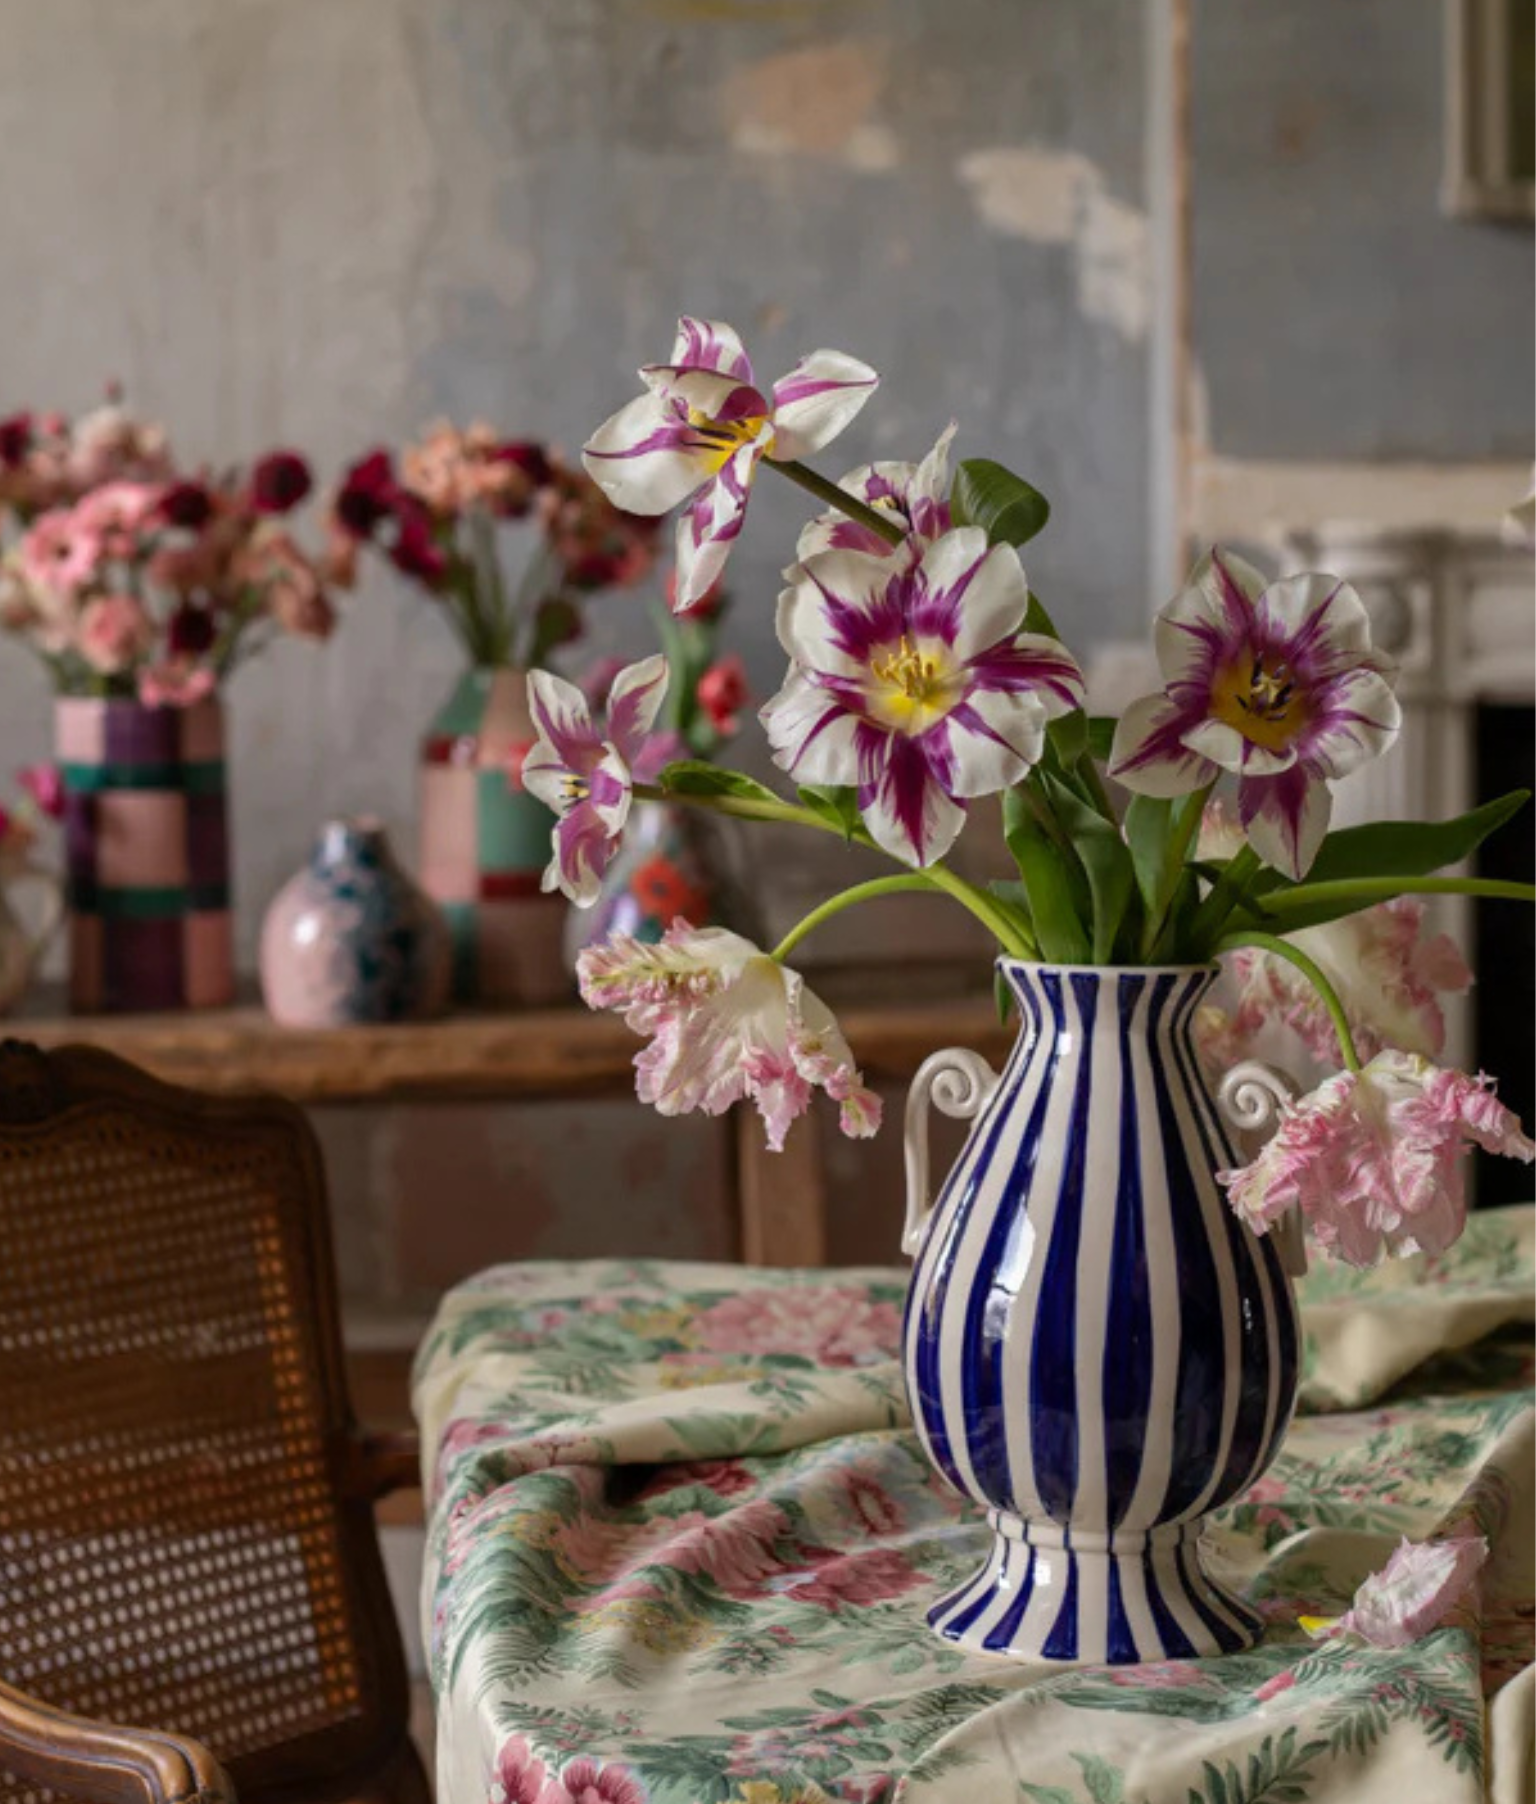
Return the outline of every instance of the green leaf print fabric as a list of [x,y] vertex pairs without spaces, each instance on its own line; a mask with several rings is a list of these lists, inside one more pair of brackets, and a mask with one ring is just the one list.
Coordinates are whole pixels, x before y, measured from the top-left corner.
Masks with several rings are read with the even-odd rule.
[[[424,1617],[438,1702],[440,1804],[1264,1804],[1455,1804],[1528,1799],[1533,1712],[1533,1210],[1482,1212],[1449,1255],[1361,1272],[1318,1263],[1300,1288],[1308,1360],[1300,1407],[1277,1463],[1247,1495],[1212,1519],[1216,1560],[1271,1624],[1264,1643],[1244,1655],[1125,1668],[1028,1666],[961,1653],[928,1631],[926,1605],[980,1562],[989,1537],[979,1511],[950,1492],[925,1462],[909,1427],[897,1357],[906,1274],[892,1270],[784,1271],[677,1263],[533,1263],[491,1270],[448,1294],[418,1356],[415,1386],[430,1509]],[[1335,1617],[1398,1542],[1453,1533],[1485,1534],[1493,1552],[1471,1597],[1434,1634],[1398,1652],[1307,1639],[1298,1616]]]

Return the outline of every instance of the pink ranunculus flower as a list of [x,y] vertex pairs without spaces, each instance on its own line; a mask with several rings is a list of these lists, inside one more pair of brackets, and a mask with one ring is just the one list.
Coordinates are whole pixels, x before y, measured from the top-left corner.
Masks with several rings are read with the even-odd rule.
[[1383,660],[1372,649],[1366,608],[1349,584],[1329,575],[1304,574],[1266,585],[1262,575],[1229,553],[1215,550],[1196,567],[1183,591],[1158,616],[1154,637],[1165,688],[1129,706],[1115,730],[1108,774],[1133,791],[1162,798],[1191,794],[1228,772],[1238,777],[1237,812],[1246,838],[1263,861],[1297,880],[1308,870],[1327,831],[1331,808],[1329,784],[1387,750],[1398,733],[1402,718]]
[[626,668],[613,679],[609,689],[604,727],[595,726],[586,698],[576,686],[548,671],[536,670],[528,678],[530,711],[539,736],[524,760],[521,773],[523,785],[559,817],[553,834],[554,854],[541,884],[546,891],[558,889],[579,907],[592,906],[600,893],[602,878],[617,851],[630,810],[635,768],[667,689],[669,674],[666,659],[658,654]]
[[119,674],[133,667],[151,651],[155,636],[154,624],[141,602],[130,594],[110,594],[90,601],[82,609],[75,636],[76,649],[93,670],[105,675]]
[[566,1765],[559,1778],[572,1804],[649,1804],[648,1790],[631,1768],[615,1763],[602,1764],[592,1757],[583,1757]]
[[835,1018],[799,975],[741,936],[719,928],[696,929],[679,919],[656,945],[619,934],[579,955],[577,971],[582,995],[589,1007],[620,1012],[629,1026],[652,1041],[636,1058],[638,1095],[664,1115],[723,1112],[733,1103],[750,1097],[763,1117],[770,1149],[781,1150],[790,1123],[807,1109],[813,1088],[822,1087],[841,1107],[842,1132],[864,1138],[878,1129],[881,1102],[865,1085]]
[[1373,1265],[1383,1254],[1442,1253],[1462,1233],[1466,1213],[1461,1156],[1468,1143],[1530,1163],[1536,1151],[1514,1114],[1498,1101],[1489,1079],[1438,1067],[1420,1055],[1389,1051],[1377,1055],[1359,1073],[1341,1072],[1284,1110],[1279,1128],[1254,1161],[1242,1169],[1218,1174],[1237,1213],[1261,1234],[1288,1208],[1300,1207],[1319,1245],[1357,1267]]
[[837,1286],[805,1291],[745,1289],[712,1305],[696,1316],[695,1331],[702,1347],[714,1352],[798,1354],[824,1365],[845,1366],[894,1357],[900,1340],[900,1313],[892,1303],[874,1300],[861,1288]]
[[146,540],[160,525],[159,514],[165,487],[157,482],[115,481],[89,491],[76,505],[73,512],[78,530],[98,544],[102,556],[125,561],[136,556]]
[[15,552],[15,568],[24,586],[35,597],[54,598],[74,595],[94,580],[105,552],[99,535],[87,528],[74,509],[56,508],[39,516],[21,537]]
[[920,463],[881,461],[857,467],[840,478],[838,486],[902,526],[908,537],[896,547],[870,528],[838,511],[829,511],[808,522],[799,535],[795,556],[800,560],[829,549],[856,550],[877,557],[920,553],[922,547],[952,529],[948,451],[958,426],[952,421]]
[[844,353],[822,349],[804,358],[765,395],[757,386],[752,365],[737,333],[728,324],[683,316],[669,362],[640,370],[647,391],[607,420],[584,446],[584,467],[617,507],[638,515],[658,515],[695,496],[678,523],[675,608],[685,612],[716,583],[740,529],[760,458],[795,461],[822,448],[850,422],[877,386],[877,372]]
[[217,678],[210,668],[185,659],[173,657],[159,664],[147,666],[138,675],[138,698],[146,707],[164,707],[187,708],[205,699],[215,691]]
[[1320,1632],[1322,1636],[1353,1635],[1380,1648],[1403,1648],[1436,1628],[1469,1591],[1488,1556],[1488,1544],[1482,1536],[1465,1536],[1416,1544],[1404,1538],[1381,1571],[1367,1578],[1357,1591],[1348,1612]]

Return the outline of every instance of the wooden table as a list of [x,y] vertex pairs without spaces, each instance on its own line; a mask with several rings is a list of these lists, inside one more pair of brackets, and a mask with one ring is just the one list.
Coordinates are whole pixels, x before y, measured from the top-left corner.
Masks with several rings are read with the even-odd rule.
[[[640,1042],[619,1020],[574,1006],[540,1011],[456,1014],[434,1023],[299,1030],[277,1027],[256,1003],[226,1010],[135,1016],[67,1016],[58,997],[44,990],[9,1024],[11,1031],[46,1048],[81,1042],[113,1052],[166,1081],[216,1092],[273,1091],[302,1104],[359,1104],[404,1099],[486,1099],[519,1101],[623,1094],[633,1087],[632,1059]],[[867,1000],[896,983],[919,996],[925,983],[915,974],[884,974],[816,984],[833,1004],[868,1082],[906,1081],[929,1053],[944,1045],[969,1046],[998,1062],[1013,1034],[999,1024],[990,996],[973,994],[958,1000]],[[750,1263],[810,1268],[826,1262],[825,1186],[815,1121],[798,1122],[780,1155],[767,1152],[756,1111],[737,1108],[734,1121],[741,1258]],[[844,1002],[841,993],[862,994],[866,1000]]]

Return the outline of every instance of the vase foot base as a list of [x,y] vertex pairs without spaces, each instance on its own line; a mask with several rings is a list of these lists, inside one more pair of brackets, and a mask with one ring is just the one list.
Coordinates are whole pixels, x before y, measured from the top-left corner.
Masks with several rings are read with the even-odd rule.
[[930,1609],[927,1620],[936,1633],[968,1649],[1023,1661],[1128,1664],[1233,1653],[1254,1645],[1264,1623],[1253,1608],[1211,1577],[1200,1562],[1200,1521],[1128,1536],[1066,1536],[1054,1525],[1029,1523],[991,1512],[995,1540],[984,1567]]

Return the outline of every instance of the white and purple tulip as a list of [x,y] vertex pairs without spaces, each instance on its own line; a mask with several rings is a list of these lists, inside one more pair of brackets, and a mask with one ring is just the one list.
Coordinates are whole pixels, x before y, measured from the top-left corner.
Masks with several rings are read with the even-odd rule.
[[523,762],[522,784],[559,816],[553,836],[554,855],[542,878],[543,890],[558,889],[580,908],[596,902],[604,875],[617,850],[631,805],[634,765],[642,755],[668,684],[667,660],[659,654],[621,670],[608,691],[605,726],[595,726],[585,695],[573,684],[543,669],[529,673],[529,706],[539,736]]
[[1131,704],[1116,727],[1109,775],[1133,791],[1163,798],[1191,793],[1229,771],[1238,777],[1238,815],[1244,835],[1263,861],[1297,880],[1308,870],[1327,831],[1332,804],[1327,780],[1342,777],[1388,749],[1400,729],[1401,711],[1388,681],[1389,667],[1372,649],[1367,611],[1351,585],[1333,576],[1306,573],[1270,584],[1240,559],[1216,548],[1197,566],[1184,590],[1156,617],[1155,642],[1165,690]]
[[1047,721],[1082,704],[1083,680],[1076,663],[1055,638],[1021,632],[1030,593],[1017,552],[1010,545],[988,546],[984,530],[969,526],[948,532],[925,547],[914,564],[842,549],[818,552],[792,568],[778,607],[778,635],[792,662],[784,688],[760,712],[778,763],[802,783],[857,786],[859,808],[872,838],[893,856],[919,867],[946,853],[964,824],[967,800],[1011,787],[1041,757]]
[[920,463],[885,461],[860,466],[841,477],[838,486],[859,500],[888,515],[908,536],[901,546],[894,546],[878,533],[841,512],[831,510],[807,523],[800,534],[796,556],[800,560],[828,549],[849,549],[884,558],[900,552],[910,556],[920,553],[921,547],[950,530],[953,524],[949,504],[950,482],[948,452],[958,426],[952,421]]
[[824,447],[852,420],[878,384],[875,371],[844,353],[821,349],[804,358],[765,395],[756,385],[752,366],[737,333],[725,323],[682,317],[670,361],[639,371],[647,390],[606,421],[584,446],[583,465],[616,506],[636,514],[657,516],[694,494],[695,498],[678,523],[676,607],[681,613],[701,599],[718,578],[740,529],[759,458],[795,461]]

